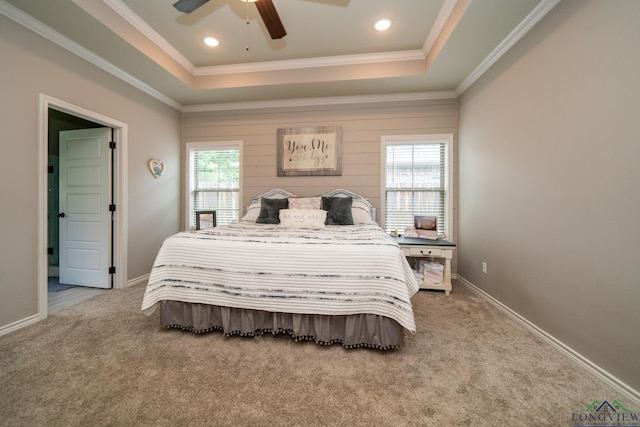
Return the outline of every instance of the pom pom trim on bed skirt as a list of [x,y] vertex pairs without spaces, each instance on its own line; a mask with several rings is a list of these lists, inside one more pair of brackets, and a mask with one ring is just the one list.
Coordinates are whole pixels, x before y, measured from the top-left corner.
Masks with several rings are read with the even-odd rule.
[[160,322],[163,327],[185,330],[198,334],[216,331],[222,332],[224,336],[256,337],[267,334],[278,335],[290,335],[296,342],[312,341],[319,345],[327,346],[340,343],[344,348],[369,348],[381,350],[395,350],[404,344],[404,328],[394,320],[383,316],[367,314],[329,316],[325,315],[281,313],[225,307],[176,301],[161,301],[160,306]]
[[236,336],[245,337],[255,337],[262,336],[266,334],[279,335],[288,335],[292,337],[295,342],[303,342],[314,341],[316,345],[329,346],[336,344],[342,344],[346,349],[359,348],[369,348],[383,351],[396,350],[401,346],[396,345],[382,346],[368,343],[346,344],[340,339],[334,339],[330,341],[317,340],[315,336],[308,335],[302,336],[297,335],[291,330],[278,329],[278,330],[263,329],[248,333],[239,331],[224,332],[222,327],[214,326],[204,330],[196,330],[190,327],[186,327],[181,325],[163,325],[164,328],[171,329],[178,329],[196,334],[201,334],[213,332],[221,332],[226,337]]

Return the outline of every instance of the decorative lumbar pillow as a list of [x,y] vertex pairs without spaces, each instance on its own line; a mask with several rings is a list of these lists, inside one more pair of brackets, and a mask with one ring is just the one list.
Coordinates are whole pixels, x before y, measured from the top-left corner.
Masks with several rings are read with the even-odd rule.
[[352,213],[352,207],[353,197],[322,197],[322,209],[327,211],[326,225],[353,225],[354,223]]
[[299,197],[289,198],[289,209],[321,209],[321,195],[316,197]]
[[288,198],[278,199],[261,198],[261,208],[260,213],[256,221],[257,223],[268,224],[277,224],[280,222],[279,217],[279,213],[280,209],[288,209]]
[[295,228],[318,229],[325,228],[325,223],[327,215],[327,211],[320,209],[281,209],[279,212],[280,226],[287,228]]
[[354,199],[352,203],[352,215],[354,224],[370,224],[375,223],[371,216],[371,204],[367,200],[363,199]]
[[261,199],[257,200],[255,200],[251,202],[251,203],[247,208],[245,215],[242,218],[242,220],[246,220],[255,222],[257,219],[260,213],[261,209]]

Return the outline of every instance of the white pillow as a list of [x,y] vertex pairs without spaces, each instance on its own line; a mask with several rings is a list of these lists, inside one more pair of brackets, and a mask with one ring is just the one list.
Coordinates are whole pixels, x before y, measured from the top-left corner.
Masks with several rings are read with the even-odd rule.
[[289,198],[289,209],[321,209],[321,195],[316,197],[295,197]]
[[371,205],[367,200],[363,199],[353,199],[352,206],[352,213],[353,221],[354,225],[361,224],[370,224],[375,223],[371,216]]
[[279,212],[279,216],[280,222],[279,226],[285,228],[296,228],[319,229],[325,228],[325,224],[327,213],[327,211],[320,209],[281,209]]
[[247,210],[245,214],[242,218],[242,220],[247,220],[251,221],[256,222],[261,210],[261,199],[259,199],[251,202],[251,203],[247,208]]

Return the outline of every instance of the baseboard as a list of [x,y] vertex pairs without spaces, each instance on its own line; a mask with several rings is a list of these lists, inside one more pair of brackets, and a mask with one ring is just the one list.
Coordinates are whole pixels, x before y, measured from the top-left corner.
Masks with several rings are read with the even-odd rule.
[[[8,334],[22,328],[38,322],[38,321],[42,320],[38,314],[36,314],[9,324],[0,327],[0,336]],[[125,285],[126,288],[140,284],[148,282],[150,274],[146,274],[137,278],[132,279],[128,281]]]
[[126,288],[140,284],[149,282],[148,281],[150,276],[150,274],[146,274],[144,275],[127,281],[127,282],[125,286]]
[[635,403],[640,405],[640,392],[634,389],[630,386],[608,372],[540,328],[470,282],[462,277],[458,275],[456,280],[468,287],[472,292],[486,300],[542,339],[548,343],[582,367],[613,388],[618,392]]
[[36,314],[17,321],[0,327],[0,336],[8,334],[22,328],[36,323],[41,320],[40,315]]

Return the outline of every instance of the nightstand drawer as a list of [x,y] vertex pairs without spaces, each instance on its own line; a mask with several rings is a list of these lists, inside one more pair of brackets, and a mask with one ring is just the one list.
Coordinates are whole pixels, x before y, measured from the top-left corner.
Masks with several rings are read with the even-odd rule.
[[403,253],[405,256],[418,257],[427,257],[431,256],[436,257],[444,257],[445,253],[443,250],[435,248],[429,248],[417,246],[402,246]]

